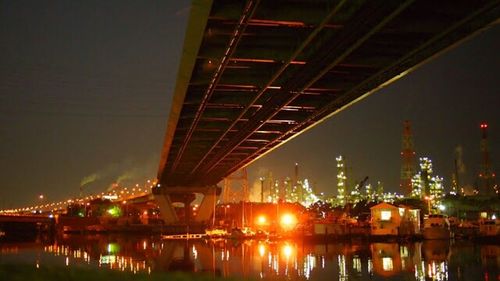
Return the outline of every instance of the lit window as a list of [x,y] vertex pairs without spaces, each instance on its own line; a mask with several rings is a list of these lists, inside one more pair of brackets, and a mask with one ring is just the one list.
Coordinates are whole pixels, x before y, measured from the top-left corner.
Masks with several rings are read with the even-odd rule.
[[405,246],[401,246],[400,249],[400,254],[402,258],[407,258],[409,256],[409,252],[407,247]]
[[414,209],[412,210],[410,210],[410,212],[413,218],[417,218],[419,217],[418,210]]
[[382,258],[382,262],[383,270],[386,271],[393,271],[393,261],[391,257],[384,257]]
[[384,210],[386,211],[381,211],[381,221],[389,221],[391,218],[391,211]]

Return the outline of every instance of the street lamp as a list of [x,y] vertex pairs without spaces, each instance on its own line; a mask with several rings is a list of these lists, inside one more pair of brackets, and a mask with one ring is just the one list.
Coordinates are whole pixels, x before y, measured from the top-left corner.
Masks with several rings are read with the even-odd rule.
[[265,179],[264,177],[260,177],[261,187],[261,200],[260,200],[262,204],[264,201],[264,179]]
[[227,210],[229,207],[230,209],[230,205],[226,205],[222,207],[224,207],[224,224],[226,224]]
[[40,201],[40,213],[42,213],[43,204],[44,196],[43,194],[40,194],[38,197]]
[[124,204],[125,217],[128,217],[128,205],[126,200],[122,201],[123,206]]

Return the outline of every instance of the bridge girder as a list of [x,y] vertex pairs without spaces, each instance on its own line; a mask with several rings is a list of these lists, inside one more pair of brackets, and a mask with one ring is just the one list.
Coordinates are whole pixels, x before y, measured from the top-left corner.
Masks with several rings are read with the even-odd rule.
[[203,1],[194,1],[186,45],[181,64],[158,175],[159,182],[165,186],[199,186],[215,184],[228,175],[357,101],[404,75],[424,62],[498,20],[500,14],[499,1],[477,0],[409,1],[391,0],[375,3],[371,1],[317,1],[297,0],[253,1],[215,0],[209,4]]

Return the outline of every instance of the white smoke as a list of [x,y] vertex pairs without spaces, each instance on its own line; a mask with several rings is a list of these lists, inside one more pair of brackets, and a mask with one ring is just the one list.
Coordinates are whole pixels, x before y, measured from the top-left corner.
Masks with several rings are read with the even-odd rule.
[[95,181],[99,179],[99,175],[96,173],[94,173],[90,175],[83,178],[80,183],[80,187],[82,187]]
[[109,190],[117,186],[131,186],[137,184],[143,185],[147,179],[152,180],[155,178],[158,161],[157,157],[152,155],[146,159],[139,160],[130,158],[124,159],[121,161],[109,164],[100,170],[89,175],[83,178],[80,183],[80,187],[86,186],[88,189],[91,184],[95,192],[99,192],[103,191],[107,188]]
[[253,202],[260,202],[261,196],[261,183],[259,179],[257,179],[251,184],[249,192],[249,200]]
[[464,174],[466,171],[466,167],[464,162],[463,161],[463,148],[461,145],[457,145],[455,149],[455,156],[457,168],[457,172],[460,174]]

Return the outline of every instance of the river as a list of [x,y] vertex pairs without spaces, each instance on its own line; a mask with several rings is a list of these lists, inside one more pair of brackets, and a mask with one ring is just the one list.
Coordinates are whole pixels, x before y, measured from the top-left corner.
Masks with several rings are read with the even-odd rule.
[[[98,271],[103,269],[150,274],[156,272],[183,271],[235,279],[296,280],[338,281],[357,280],[482,280],[486,281],[500,280],[500,245],[478,244],[468,241],[431,241],[400,243],[370,243],[362,241],[349,241],[330,243],[313,243],[301,241],[279,241],[275,242],[219,240],[212,241],[198,240],[163,240],[157,236],[109,235],[66,235],[50,240],[39,240],[31,242],[0,242],[0,266],[21,265],[35,268],[44,267],[75,267]],[[7,268],[3,274],[16,274]]]

